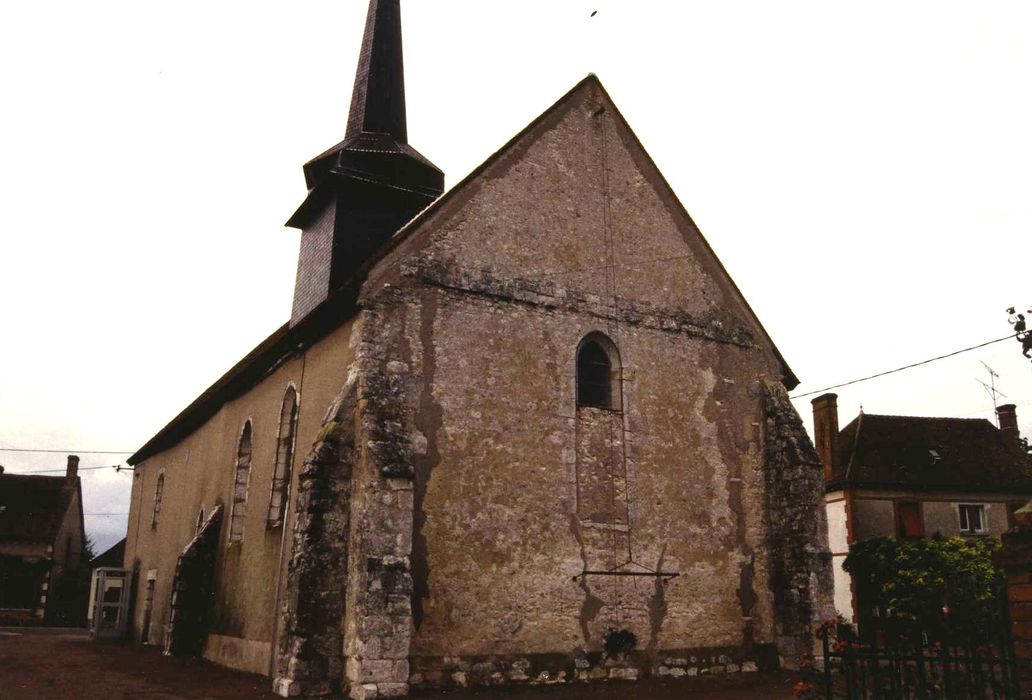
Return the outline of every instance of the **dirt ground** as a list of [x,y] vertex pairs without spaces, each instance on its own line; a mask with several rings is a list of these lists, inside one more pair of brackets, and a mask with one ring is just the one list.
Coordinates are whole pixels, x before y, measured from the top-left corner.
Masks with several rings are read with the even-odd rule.
[[[157,649],[89,642],[83,632],[74,630],[15,630],[0,627],[0,700],[272,700],[276,697],[268,691],[271,684],[266,677],[229,671],[202,661],[163,657]],[[635,683],[614,681],[599,684],[476,690],[459,692],[425,691],[415,694],[415,698],[439,698],[446,700],[497,698],[501,700],[660,700],[686,699],[699,700],[790,700],[796,677],[785,674],[739,674],[734,676],[690,680],[658,680]]]

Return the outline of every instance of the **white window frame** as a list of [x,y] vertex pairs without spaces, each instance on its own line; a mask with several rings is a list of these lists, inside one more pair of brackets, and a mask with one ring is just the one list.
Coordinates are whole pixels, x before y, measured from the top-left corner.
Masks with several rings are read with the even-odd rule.
[[[989,533],[987,510],[986,505],[979,503],[959,503],[957,506],[958,518],[961,534],[983,535]],[[976,528],[971,527],[966,509],[977,509],[980,521],[980,527]]]

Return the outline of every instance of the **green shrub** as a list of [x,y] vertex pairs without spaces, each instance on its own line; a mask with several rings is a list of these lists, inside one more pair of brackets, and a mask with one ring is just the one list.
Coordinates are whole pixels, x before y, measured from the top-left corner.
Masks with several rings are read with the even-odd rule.
[[854,577],[857,588],[861,632],[866,634],[864,627],[874,626],[915,642],[922,634],[935,641],[969,643],[989,639],[998,608],[997,595],[1002,582],[1002,572],[992,563],[992,554],[1001,545],[996,538],[965,539],[936,536],[929,539],[911,540],[880,538],[853,544],[842,567]]

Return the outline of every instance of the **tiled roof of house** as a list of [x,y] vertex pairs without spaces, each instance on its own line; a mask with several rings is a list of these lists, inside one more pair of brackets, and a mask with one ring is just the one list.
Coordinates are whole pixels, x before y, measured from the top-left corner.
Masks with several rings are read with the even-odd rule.
[[76,491],[66,487],[66,477],[62,477],[0,473],[0,540],[10,540],[52,543],[59,530]]
[[91,569],[102,567],[122,567],[124,558],[126,542],[126,538],[122,538],[119,542],[114,545],[107,550],[90,560],[89,565]]
[[983,419],[895,416],[861,414],[839,432],[837,465],[829,485],[869,486],[932,490],[1004,491],[1014,490],[1032,491],[1032,460],[1013,444],[989,421]]

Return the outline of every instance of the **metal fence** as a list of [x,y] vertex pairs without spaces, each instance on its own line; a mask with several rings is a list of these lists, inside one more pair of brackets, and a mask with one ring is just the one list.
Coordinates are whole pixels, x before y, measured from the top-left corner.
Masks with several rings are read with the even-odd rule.
[[1017,700],[1020,696],[1013,647],[1008,643],[985,645],[950,646],[935,644],[918,647],[867,644],[833,639],[831,631],[825,628],[822,633],[824,656],[824,695],[829,700],[843,698],[851,700]]

